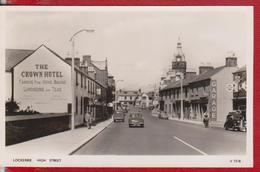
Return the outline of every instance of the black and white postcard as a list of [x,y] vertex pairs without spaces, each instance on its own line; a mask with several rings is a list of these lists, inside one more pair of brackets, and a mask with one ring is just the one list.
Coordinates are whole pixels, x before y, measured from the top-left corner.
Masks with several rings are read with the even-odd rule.
[[1,103],[1,166],[108,167],[253,167],[253,6],[236,6],[142,7],[41,7],[7,6],[0,8],[0,33]]

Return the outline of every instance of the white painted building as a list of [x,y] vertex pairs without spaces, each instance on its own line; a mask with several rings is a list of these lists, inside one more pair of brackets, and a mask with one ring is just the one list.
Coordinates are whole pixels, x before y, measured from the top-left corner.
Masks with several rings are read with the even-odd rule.
[[[6,49],[6,101],[11,100],[18,102],[21,111],[29,107],[31,109],[40,113],[71,113],[71,105],[72,101],[71,94],[71,64],[45,45],[42,45],[35,50],[28,50]],[[84,71],[79,68],[79,66],[75,65],[75,75],[74,79],[75,87],[74,91],[75,95],[75,126],[80,125],[84,123],[84,113],[87,109],[91,111],[94,121],[96,118],[96,102],[99,97],[106,94],[106,87],[101,84],[92,78]]]

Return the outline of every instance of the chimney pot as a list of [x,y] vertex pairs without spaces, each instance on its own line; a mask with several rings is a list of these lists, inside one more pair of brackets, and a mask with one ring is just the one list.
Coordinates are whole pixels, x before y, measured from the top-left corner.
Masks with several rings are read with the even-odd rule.
[[79,67],[80,65],[80,58],[75,58],[74,60],[74,64]]
[[209,71],[214,69],[214,67],[212,66],[200,66],[199,69],[199,74],[201,74]]
[[186,72],[185,77],[186,78],[191,78],[196,76],[196,72]]
[[237,58],[235,57],[227,57],[226,60],[226,67],[236,67],[237,65]]
[[83,65],[85,65],[89,66],[91,62],[91,55],[83,55]]
[[[78,66],[80,66],[80,59],[78,58],[74,58],[74,64]],[[69,58],[65,58],[65,61],[69,63],[70,64],[72,64],[72,58],[68,57]]]
[[71,64],[72,60],[72,58],[68,58],[70,57],[66,58],[65,57],[65,61],[70,64]]

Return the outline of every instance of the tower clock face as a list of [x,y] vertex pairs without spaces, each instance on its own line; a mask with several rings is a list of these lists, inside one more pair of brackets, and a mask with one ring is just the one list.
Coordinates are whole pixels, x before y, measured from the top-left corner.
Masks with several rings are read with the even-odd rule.
[[173,62],[172,68],[175,69],[186,69],[186,63],[184,62]]

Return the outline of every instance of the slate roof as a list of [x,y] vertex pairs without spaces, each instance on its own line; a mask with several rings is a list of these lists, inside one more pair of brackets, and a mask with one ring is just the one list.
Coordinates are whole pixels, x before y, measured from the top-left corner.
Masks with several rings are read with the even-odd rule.
[[[220,71],[225,68],[225,66],[221,66],[219,67],[218,67],[214,69],[213,69],[201,74],[194,77],[190,77],[183,80],[183,86],[186,86],[190,84],[191,83],[202,81],[208,79],[209,79],[214,75]],[[176,81],[169,84],[163,89],[161,90],[167,90],[172,88],[176,88],[180,87],[181,83],[180,80],[178,81]]]
[[106,61],[91,61],[92,64],[96,67],[101,70],[106,70]]
[[[165,90],[173,88],[177,88],[181,86],[181,81],[179,80],[177,81],[172,82],[162,90]],[[192,76],[184,79],[182,84],[184,85],[182,86],[186,86],[190,83],[194,81],[192,80],[194,80],[197,78],[197,74],[196,76]]]
[[5,69],[6,71],[10,71],[15,65],[19,63],[27,57],[31,55],[34,51],[34,50],[17,49],[6,49],[5,54]]
[[214,75],[220,71],[225,68],[225,66],[221,66],[219,67],[218,67],[214,69],[208,71],[197,76],[192,82],[196,82],[204,80],[209,79]]
[[[14,67],[28,57],[38,50],[39,48],[44,47],[47,49],[56,56],[66,63],[71,66],[72,65],[65,60],[59,55],[54,51],[43,44],[42,45],[37,48],[38,49],[33,50],[15,49],[6,49],[6,57],[5,55],[6,61],[6,66],[5,64],[6,69],[4,69],[8,72],[10,72],[13,67]],[[76,65],[74,66],[76,70],[88,76],[88,74],[83,71],[77,66]],[[103,87],[107,87],[102,84],[98,82],[90,77],[88,78],[94,81],[98,84]]]
[[246,70],[246,65],[243,66],[233,73],[245,72]]
[[167,90],[175,87],[175,85],[179,82],[181,81],[174,81],[170,83],[164,88],[161,90]]
[[5,55],[6,61],[6,71],[9,71],[18,64],[31,55],[35,52],[42,47],[45,47],[47,49],[56,56],[66,63],[70,65],[67,61],[66,61],[59,55],[54,51],[43,44],[42,45],[37,48],[38,49],[32,50],[15,49],[6,49],[6,57]]

